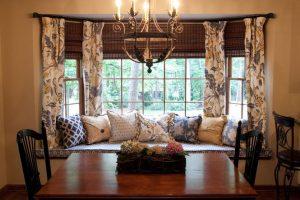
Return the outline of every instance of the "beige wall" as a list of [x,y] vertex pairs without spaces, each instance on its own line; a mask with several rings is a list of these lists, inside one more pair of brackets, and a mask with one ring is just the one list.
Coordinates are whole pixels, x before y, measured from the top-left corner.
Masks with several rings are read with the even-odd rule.
[[[0,188],[1,188],[5,185],[7,180],[6,173],[6,169],[5,150],[5,140],[4,125],[4,121],[3,102],[3,78],[2,71],[3,67],[2,62],[2,32],[3,28],[2,25],[2,16],[0,13]],[[0,2],[0,8],[1,8],[0,12],[2,12],[2,6]]]
[[[33,12],[64,14],[110,14],[114,12],[113,0],[61,0],[57,1],[49,0],[22,0],[2,0],[6,21],[2,24],[5,28],[2,38],[2,56],[4,95],[3,94],[4,105],[7,171],[7,183],[23,183],[23,179],[15,139],[17,130],[24,128],[29,128],[38,129],[40,120],[40,74],[39,23],[37,19],[32,19],[29,15]],[[181,0],[182,4],[181,9],[181,13],[188,14],[246,14],[274,12],[277,16],[277,19],[272,19],[268,22],[266,32],[267,34],[266,61],[267,85],[268,116],[271,118],[271,111],[275,110],[283,114],[296,116],[300,118],[300,87],[299,80],[300,74],[298,53],[300,49],[300,42],[299,38],[300,28],[299,24],[300,16],[299,12],[300,2],[296,0],[247,0],[224,0]],[[257,184],[273,184],[273,171],[275,160],[261,161],[258,173]],[[269,137],[270,145],[274,148],[274,127],[273,120],[270,120],[269,127]],[[158,0],[164,4],[156,11],[159,13],[165,13],[167,6],[167,0]],[[56,168],[62,161],[57,160],[53,161]]]

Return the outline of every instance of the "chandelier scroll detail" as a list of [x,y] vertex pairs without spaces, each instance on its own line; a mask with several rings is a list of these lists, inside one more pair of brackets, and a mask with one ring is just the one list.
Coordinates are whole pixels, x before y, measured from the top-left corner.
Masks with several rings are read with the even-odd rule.
[[145,64],[148,68],[147,72],[151,74],[153,64],[161,62],[167,59],[172,53],[175,48],[176,39],[178,34],[183,32],[183,25],[179,21],[178,11],[179,5],[179,0],[170,0],[170,6],[168,14],[168,19],[164,24],[159,24],[154,14],[152,14],[151,7],[151,0],[145,0],[143,4],[143,10],[142,17],[136,9],[136,0],[131,0],[131,6],[128,13],[128,18],[126,21],[121,14],[122,0],[116,0],[117,11],[114,17],[116,21],[113,25],[113,31],[122,33],[122,37],[123,43],[122,48],[128,58],[136,62]]

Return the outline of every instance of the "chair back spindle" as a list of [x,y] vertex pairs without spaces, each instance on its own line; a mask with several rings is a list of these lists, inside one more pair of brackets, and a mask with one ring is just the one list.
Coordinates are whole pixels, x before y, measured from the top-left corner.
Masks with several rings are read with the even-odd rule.
[[32,130],[26,129],[22,130],[20,130],[17,134],[17,141],[23,172],[24,177],[27,191],[29,199],[33,199],[36,192],[40,190],[41,187],[40,174],[38,169],[36,153],[35,152],[36,146],[38,142],[36,141],[41,141],[43,142],[45,157],[45,162],[47,170],[47,178],[50,179],[51,175],[51,170],[49,156],[47,143],[45,138],[43,135],[36,132]]
[[234,159],[234,163],[235,167],[238,167],[239,162],[240,158],[241,142],[244,142],[244,146],[241,147],[246,149],[245,150],[245,165],[244,176],[251,185],[254,185],[255,181],[258,164],[260,153],[262,149],[263,138],[263,134],[256,130],[250,131],[244,134],[241,133],[242,128],[241,130],[242,125],[241,120],[238,124],[236,139],[235,150]]
[[294,118],[284,116],[280,115],[275,112],[273,112],[274,117],[275,121],[276,139],[276,155],[278,158],[278,153],[285,150],[288,152],[290,152],[290,156],[291,160],[294,160],[294,154],[293,156],[294,150],[294,128],[295,122]]

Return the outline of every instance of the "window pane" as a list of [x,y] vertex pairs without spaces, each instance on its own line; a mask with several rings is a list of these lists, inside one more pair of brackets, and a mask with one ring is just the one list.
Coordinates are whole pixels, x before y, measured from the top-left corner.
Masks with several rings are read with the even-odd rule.
[[131,111],[134,110],[142,111],[142,103],[125,102],[124,102],[123,105],[123,113],[126,113]]
[[74,59],[65,59],[64,66],[64,76],[68,78],[76,78],[77,74],[77,61]]
[[201,58],[199,59],[187,59],[187,66],[186,71],[187,69],[186,75],[187,73],[187,78],[204,78],[205,76],[205,59]]
[[141,78],[142,76],[142,64],[134,62],[130,60],[126,59],[127,60],[123,60],[123,67],[122,65],[123,73],[123,78]]
[[164,89],[163,84],[164,84],[163,80],[158,80],[152,79],[154,80],[145,79],[144,82],[144,101],[163,101],[164,91],[163,91]]
[[229,116],[232,118],[236,119],[240,119],[241,117],[241,105],[239,104],[229,104]]
[[201,102],[199,103],[187,103],[187,111],[186,115],[189,116],[198,116],[198,115],[203,113],[203,103]]
[[166,103],[166,112],[171,112],[176,113],[180,115],[185,115],[185,108],[184,103]]
[[147,115],[152,116],[156,116],[162,114],[163,114],[164,108],[164,107],[163,103],[157,103],[149,102],[145,102],[144,105],[144,114]]
[[231,80],[230,83],[230,102],[233,103],[243,103],[241,102],[242,96],[241,98],[242,92],[242,81],[238,80]]
[[79,113],[79,104],[70,104],[72,105],[67,105],[66,107],[67,111],[66,109],[66,115],[69,116],[78,115]]
[[184,80],[180,80],[182,79],[178,80],[166,80],[166,101],[184,101],[185,97],[185,84]]
[[201,79],[187,79],[186,82],[186,100],[187,102],[194,101],[203,101],[204,96],[204,88],[205,80]]
[[166,69],[166,78],[184,78],[185,76],[185,59],[169,59],[165,61]]
[[125,79],[127,80],[123,80],[123,101],[128,101],[132,102],[137,101],[142,101],[142,80],[136,79]]
[[147,78],[163,78],[164,76],[164,63],[162,62],[158,63],[156,63],[151,67],[152,71],[153,72],[149,73],[147,72],[148,68],[145,64],[144,67],[144,77]]
[[248,119],[247,109],[247,105],[243,105],[243,119]]
[[66,95],[65,103],[68,104],[75,103],[79,103],[79,84],[77,80],[74,80],[70,81],[66,81],[65,89]]
[[232,57],[232,77],[235,78],[244,78],[245,61],[245,58],[243,57]]
[[111,110],[116,112],[121,113],[121,111],[120,102],[104,102],[103,105],[103,113],[106,113],[107,110]]
[[102,81],[103,85],[102,96],[104,101],[121,101],[121,81],[119,79],[111,80],[107,79]]
[[106,59],[104,60],[103,61],[103,78],[120,78],[121,76],[121,61],[119,58],[118,60],[114,59]]

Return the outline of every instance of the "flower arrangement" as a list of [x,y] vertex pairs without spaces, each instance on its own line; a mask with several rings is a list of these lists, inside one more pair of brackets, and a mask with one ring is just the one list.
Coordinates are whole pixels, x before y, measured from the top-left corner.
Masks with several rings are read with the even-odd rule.
[[165,147],[157,145],[150,147],[148,145],[141,143],[137,141],[126,141],[121,144],[121,150],[117,153],[118,157],[117,164],[117,171],[120,173],[180,173],[184,173],[186,161],[185,156],[187,154],[184,150],[181,144],[171,139]]
[[121,152],[129,154],[134,153],[139,153],[145,149],[146,148],[147,148],[149,147],[145,144],[143,144],[137,141],[131,140],[127,141],[126,141],[121,144]]
[[167,144],[166,148],[166,152],[171,155],[178,154],[184,154],[184,152],[183,148],[181,144],[175,141],[171,141]]

